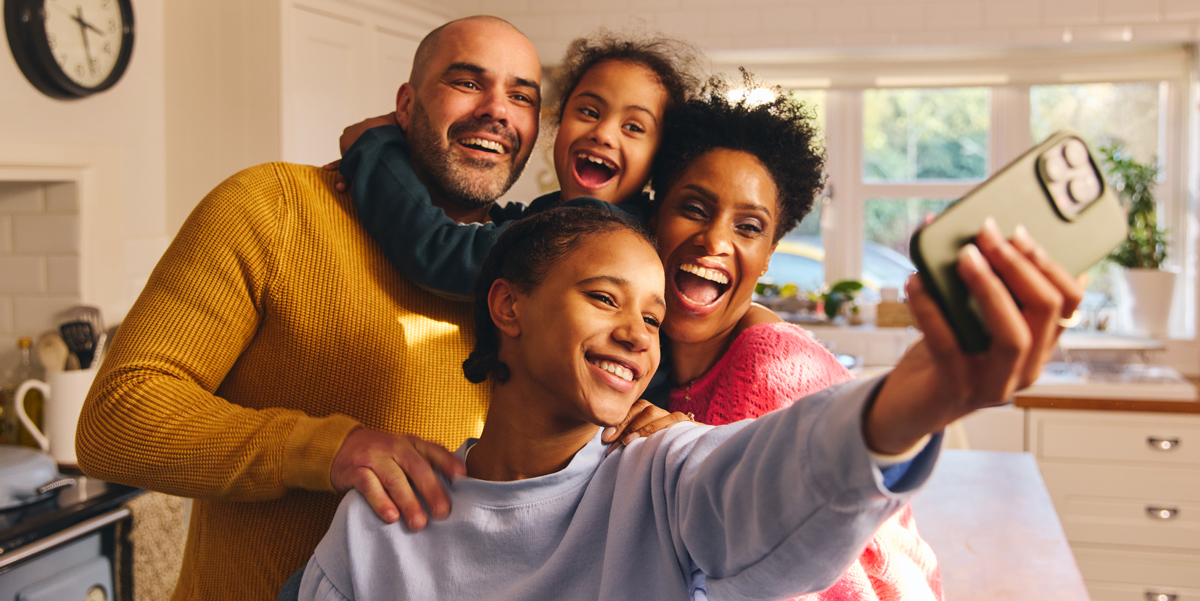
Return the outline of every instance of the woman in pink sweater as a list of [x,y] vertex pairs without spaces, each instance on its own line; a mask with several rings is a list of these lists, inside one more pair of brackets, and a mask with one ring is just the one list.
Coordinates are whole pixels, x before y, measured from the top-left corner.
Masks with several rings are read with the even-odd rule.
[[[669,123],[652,175],[658,213],[652,222],[667,276],[667,316],[662,331],[669,339],[671,385],[668,410],[692,414],[698,422],[719,425],[758,416],[790,405],[796,399],[853,377],[802,328],[783,322],[771,312],[751,304],[752,292],[780,238],[807,214],[822,183],[823,158],[810,117],[802,107],[781,94],[771,103],[730,102],[725,85],[712,81],[700,98],[687,103]],[[919,536],[907,506],[881,527],[857,561],[832,588],[803,598],[817,600],[941,599],[940,578],[932,551]],[[898,464],[912,457],[887,458]]]

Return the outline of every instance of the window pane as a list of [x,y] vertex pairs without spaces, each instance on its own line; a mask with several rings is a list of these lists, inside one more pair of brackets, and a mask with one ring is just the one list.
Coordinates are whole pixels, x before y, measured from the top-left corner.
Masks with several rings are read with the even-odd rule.
[[1119,139],[1138,161],[1149,162],[1159,156],[1159,131],[1160,83],[1149,83],[1108,83],[1073,85],[1035,86],[1030,88],[1031,110],[1031,131],[1034,142],[1038,143],[1059,129],[1070,128],[1078,131],[1095,152],[1098,147]]
[[[818,290],[824,283],[824,250],[820,224],[822,200],[817,197],[811,211],[796,228],[787,234],[778,246],[771,260],[769,268],[762,281],[779,285],[794,284],[804,291]],[[806,105],[815,120],[823,147],[823,140],[825,120],[826,94],[824,90],[790,90],[789,94]]]
[[909,240],[916,229],[932,220],[954,201],[909,198],[905,199],[867,199],[864,206],[864,233],[863,272],[864,296],[869,300],[878,300],[878,290],[883,287],[903,288],[905,279],[916,270],[909,256]]
[[[1160,102],[1163,86],[1156,82],[1143,83],[1107,83],[1072,85],[1031,86],[1031,132],[1035,143],[1039,142],[1059,129],[1070,128],[1080,133],[1096,154],[1100,146],[1119,140],[1140,162],[1152,162],[1160,156]],[[1082,310],[1085,316],[1098,315],[1113,304],[1115,293],[1110,265],[1105,260],[1089,269],[1089,282]],[[1085,326],[1091,329],[1103,329],[1112,325],[1096,318]]]
[[943,89],[875,89],[863,91],[863,179],[871,181],[910,181],[936,179],[967,180],[984,179],[988,174],[990,114],[990,90],[986,88],[947,88]]

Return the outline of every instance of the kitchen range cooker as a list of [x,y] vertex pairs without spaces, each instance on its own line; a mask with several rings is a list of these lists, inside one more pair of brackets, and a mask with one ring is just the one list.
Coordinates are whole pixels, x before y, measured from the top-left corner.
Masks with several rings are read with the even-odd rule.
[[63,474],[48,455],[24,447],[0,446],[0,601],[103,601],[132,599],[132,551],[127,539],[131,521],[130,512],[124,505],[143,490],[108,483],[77,474]]

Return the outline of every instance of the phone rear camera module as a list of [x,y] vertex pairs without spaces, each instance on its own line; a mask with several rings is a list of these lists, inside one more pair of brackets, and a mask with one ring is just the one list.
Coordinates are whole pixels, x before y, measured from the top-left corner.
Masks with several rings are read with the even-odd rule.
[[1053,146],[1040,156],[1037,163],[1040,178],[1057,212],[1064,220],[1071,221],[1084,209],[1101,196],[1105,188],[1099,172],[1091,158],[1085,143],[1077,137],[1070,137]]

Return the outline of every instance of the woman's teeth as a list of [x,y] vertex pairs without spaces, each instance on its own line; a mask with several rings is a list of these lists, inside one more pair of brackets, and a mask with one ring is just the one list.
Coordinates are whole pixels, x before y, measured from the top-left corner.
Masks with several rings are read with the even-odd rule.
[[467,138],[460,141],[461,144],[469,146],[474,146],[501,154],[506,154],[504,147],[500,143],[480,138]]
[[702,267],[692,264],[683,264],[680,268],[681,270],[713,282],[724,285],[729,283],[728,277],[723,273],[717,270]]
[[621,365],[606,361],[602,361],[598,363],[593,363],[603,370],[612,374],[626,381],[633,381],[633,372],[629,369]]

